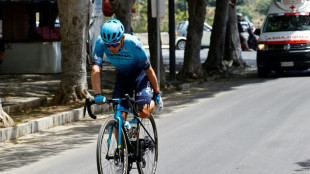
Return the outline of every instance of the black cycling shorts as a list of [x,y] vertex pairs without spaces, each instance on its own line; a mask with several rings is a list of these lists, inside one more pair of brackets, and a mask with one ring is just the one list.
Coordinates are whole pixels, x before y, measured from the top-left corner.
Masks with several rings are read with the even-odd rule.
[[[128,76],[118,73],[117,73],[116,77],[114,90],[113,94],[113,98],[123,98],[125,94],[129,94],[131,98],[132,96],[133,98],[133,92],[135,92],[135,99],[137,104],[140,105],[146,105],[144,104],[150,105],[150,103],[153,97],[153,89],[147,77],[146,73],[142,70],[141,72],[136,75]],[[126,108],[128,109],[128,105],[126,101],[122,101],[121,105]]]

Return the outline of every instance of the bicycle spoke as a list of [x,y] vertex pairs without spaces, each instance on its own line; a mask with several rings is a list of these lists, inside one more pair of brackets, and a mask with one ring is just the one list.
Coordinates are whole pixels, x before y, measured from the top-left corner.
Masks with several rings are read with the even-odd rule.
[[128,159],[128,152],[126,143],[123,131],[121,131],[122,137],[122,145],[121,149],[117,148],[117,141],[116,137],[119,137],[114,133],[118,131],[113,131],[118,128],[117,127],[116,120],[112,119],[108,119],[102,126],[98,137],[97,152],[97,166],[99,173],[105,173],[103,174],[110,173],[126,173],[127,171]]
[[132,128],[128,127],[127,129],[123,124],[121,130],[118,124],[123,122],[120,111],[130,112],[134,110],[132,106],[135,106],[135,101],[126,95],[126,100],[132,102],[131,110],[125,110],[120,106],[120,102],[125,99],[113,99],[108,102],[113,103],[114,108],[117,113],[115,113],[114,118],[109,118],[103,123],[99,132],[97,146],[97,167],[98,173],[103,174],[109,174],[120,173],[125,174],[129,173],[132,168],[132,164],[135,163],[137,164],[137,168],[140,174],[151,174],[155,173],[157,168],[158,154],[158,138],[156,124],[154,119],[152,115],[148,118],[144,119],[138,118],[138,124],[132,123]]
[[152,116],[150,117],[145,119],[141,119],[141,123],[144,125],[139,127],[139,137],[137,145],[140,151],[142,157],[141,162],[137,162],[138,168],[140,173],[148,174],[149,173],[155,173],[157,167],[158,153],[158,142],[156,126],[155,122]]

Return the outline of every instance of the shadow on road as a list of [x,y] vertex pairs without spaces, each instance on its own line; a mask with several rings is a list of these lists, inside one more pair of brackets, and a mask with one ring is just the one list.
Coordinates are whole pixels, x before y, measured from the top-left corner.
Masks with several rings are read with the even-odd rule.
[[[0,172],[6,171],[10,169],[18,168],[39,161],[44,158],[57,155],[67,150],[80,147],[88,143],[95,141],[99,131],[102,121],[101,119],[97,121],[83,121],[75,123],[69,126],[71,128],[65,128],[59,132],[59,127],[43,131],[34,135],[29,135],[11,142],[10,146],[6,141],[5,145],[0,143]],[[256,72],[252,72],[241,75],[234,75],[228,78],[222,78],[216,81],[204,82],[197,85],[186,90],[178,91],[173,90],[171,91],[167,91],[164,95],[165,109],[165,113],[169,113],[178,108],[186,107],[186,104],[197,102],[197,99],[206,98],[213,98],[217,94],[221,92],[236,90],[236,88],[245,85],[262,83],[280,78],[309,76],[310,72],[302,73],[285,73],[281,76],[272,75],[268,78],[258,78]],[[310,160],[296,163],[302,167],[301,171],[308,170],[310,169]]]
[[310,169],[310,159],[300,162],[295,163],[297,164],[301,167],[303,168],[297,170],[294,171],[301,172],[309,171]]
[[293,78],[291,77],[300,78],[310,76],[310,71],[297,71],[278,73],[270,73],[267,78],[259,78],[257,74],[256,70],[252,70],[241,75],[234,75],[222,78],[218,80],[214,81],[207,82],[203,82],[196,86],[193,86],[186,90],[176,91],[178,92],[172,91],[171,92],[167,91],[165,95],[170,97],[164,98],[165,110],[166,114],[170,112],[174,109],[179,107],[181,108],[186,107],[186,104],[193,103],[198,99],[205,98],[213,98],[217,93],[230,91],[234,90],[238,87],[250,84],[256,84],[279,79],[282,78]]
[[21,167],[32,163],[37,162],[44,158],[58,155],[60,153],[70,149],[78,148],[82,145],[93,142],[96,138],[100,129],[102,121],[91,122],[89,121],[84,121],[82,122],[74,123],[73,127],[67,128],[63,128],[64,130],[59,131],[60,127],[51,129],[38,133],[34,135],[31,135],[12,141],[12,145],[9,147],[2,148],[0,144],[0,151],[1,155],[0,160],[0,173],[7,170]]

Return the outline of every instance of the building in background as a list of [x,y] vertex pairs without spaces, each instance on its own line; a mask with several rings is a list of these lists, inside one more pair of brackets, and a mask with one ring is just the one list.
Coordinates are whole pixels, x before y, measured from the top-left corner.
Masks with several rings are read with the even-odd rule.
[[[5,0],[0,2],[0,37],[2,37],[5,44],[5,50],[4,60],[0,67],[0,74],[12,74],[35,73],[61,73],[61,36],[60,32],[61,22],[59,24],[57,0]],[[90,44],[92,44],[94,35],[99,33],[100,27],[98,27],[102,22],[102,13],[93,13],[91,17],[90,38],[91,36]],[[98,12],[98,5],[94,5],[94,12]],[[102,2],[96,0],[97,4]],[[92,28],[93,25],[96,28]]]

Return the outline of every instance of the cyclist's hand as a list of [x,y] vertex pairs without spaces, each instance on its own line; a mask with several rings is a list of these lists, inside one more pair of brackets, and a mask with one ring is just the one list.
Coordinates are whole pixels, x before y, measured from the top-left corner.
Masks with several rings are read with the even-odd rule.
[[94,99],[96,104],[100,104],[98,105],[103,104],[106,102],[106,97],[105,97],[100,94],[96,94]]
[[153,97],[155,104],[158,104],[160,102],[161,98],[160,93],[154,93]]

